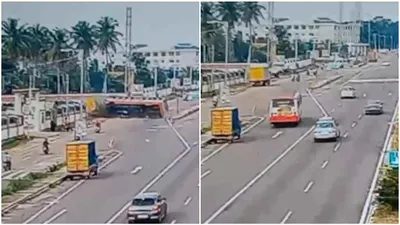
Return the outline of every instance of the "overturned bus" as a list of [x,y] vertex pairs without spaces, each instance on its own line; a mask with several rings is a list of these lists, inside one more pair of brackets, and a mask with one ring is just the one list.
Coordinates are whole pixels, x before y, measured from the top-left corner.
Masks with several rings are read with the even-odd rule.
[[110,97],[105,100],[105,104],[107,116],[113,117],[136,118],[146,118],[144,117],[153,118],[163,118],[168,110],[167,100],[142,99],[138,99],[130,97]]

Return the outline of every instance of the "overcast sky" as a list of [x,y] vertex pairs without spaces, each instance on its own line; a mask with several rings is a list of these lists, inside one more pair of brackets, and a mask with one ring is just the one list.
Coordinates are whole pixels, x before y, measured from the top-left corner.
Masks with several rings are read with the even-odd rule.
[[[276,2],[275,5],[274,16],[282,18],[288,18],[292,20],[308,22],[312,20],[317,17],[328,17],[334,20],[339,20],[339,2],[307,2],[303,3],[299,2]],[[370,19],[376,16],[383,16],[390,19],[397,21],[398,19],[398,2],[362,2],[362,15],[364,20]],[[355,19],[351,17],[354,10],[354,2],[344,2],[343,5],[343,20],[348,20]],[[260,3],[266,7],[267,7],[268,3],[264,2]]]
[[199,27],[199,5],[197,2],[177,3],[142,3],[138,2],[128,3],[98,3],[62,2],[58,3],[52,2],[2,2],[2,20],[9,18],[19,18],[22,23],[34,24],[39,23],[48,27],[69,28],[81,20],[93,23],[99,20],[102,16],[109,16],[117,20],[120,24],[119,31],[125,35],[125,26],[126,6],[132,6],[132,43],[148,44],[152,48],[159,48],[166,49],[172,47],[174,44],[183,42],[198,45]]

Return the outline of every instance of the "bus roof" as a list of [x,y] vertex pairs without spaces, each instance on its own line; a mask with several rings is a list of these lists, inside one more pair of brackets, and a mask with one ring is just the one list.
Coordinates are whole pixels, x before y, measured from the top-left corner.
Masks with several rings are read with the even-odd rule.
[[121,99],[115,98],[108,98],[104,101],[107,103],[122,104],[132,105],[137,104],[141,104],[158,105],[162,104],[165,102],[162,100],[154,100],[142,99],[138,99],[120,98]]
[[270,99],[272,100],[287,99],[293,99],[296,97],[292,96],[279,96],[281,97],[276,97]]

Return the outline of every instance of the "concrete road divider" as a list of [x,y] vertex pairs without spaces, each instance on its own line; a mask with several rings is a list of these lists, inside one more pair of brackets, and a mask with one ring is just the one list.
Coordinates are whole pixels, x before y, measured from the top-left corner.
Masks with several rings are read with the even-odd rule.
[[180,114],[176,116],[171,118],[174,121],[179,120],[195,113],[199,111],[199,107],[201,106],[197,105],[193,107],[188,110],[187,110]]
[[335,76],[326,80],[322,81],[310,86],[309,89],[312,90],[320,88],[336,81],[342,78],[344,76],[342,75],[339,75]]

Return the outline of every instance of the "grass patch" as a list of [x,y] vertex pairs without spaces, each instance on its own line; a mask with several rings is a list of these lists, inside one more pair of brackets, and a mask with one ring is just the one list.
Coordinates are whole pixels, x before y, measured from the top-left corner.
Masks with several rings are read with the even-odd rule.
[[398,210],[394,210],[390,205],[386,204],[384,205],[380,205],[375,211],[373,216],[372,223],[377,224],[398,224],[399,222],[399,218],[398,220],[399,214]]
[[3,189],[2,190],[2,197],[5,196],[13,195],[13,194],[23,190],[29,189],[31,187],[36,183],[41,180],[48,177],[49,176],[53,173],[61,169],[66,165],[64,161],[60,163],[56,163],[48,167],[45,172],[32,172],[30,173],[26,176],[18,179],[10,180],[7,186]]
[[2,143],[2,150],[8,150],[13,148],[19,145],[25,144],[31,140],[26,137],[27,136],[21,136],[23,137],[18,137],[9,141],[7,141],[4,143]]
[[201,134],[204,134],[210,131],[211,129],[211,127],[209,126],[203,126],[201,129]]

